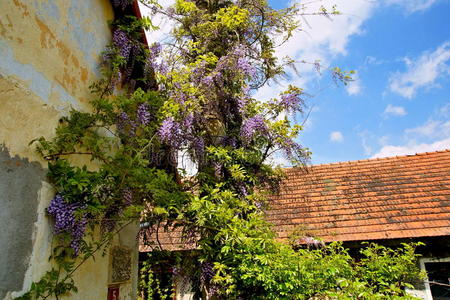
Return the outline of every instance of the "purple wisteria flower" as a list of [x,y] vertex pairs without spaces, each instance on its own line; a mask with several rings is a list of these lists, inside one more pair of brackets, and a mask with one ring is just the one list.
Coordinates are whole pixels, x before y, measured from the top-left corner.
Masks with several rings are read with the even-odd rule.
[[162,62],[155,65],[155,70],[160,73],[164,75],[167,75],[169,71],[169,67],[166,62]]
[[244,141],[249,142],[252,140],[255,135],[256,134],[263,135],[267,134],[268,130],[267,126],[265,123],[264,118],[260,115],[255,115],[255,116],[248,119],[244,121],[243,125],[242,125],[240,134]]
[[300,109],[300,106],[302,102],[302,100],[299,96],[299,94],[293,93],[287,93],[289,94],[284,94],[281,96],[281,100],[279,101],[279,105],[283,107],[286,110],[292,112]]
[[82,209],[85,207],[77,203],[67,203],[61,195],[57,194],[51,202],[47,210],[50,215],[54,217],[55,221],[54,232],[56,234],[67,233],[71,235],[72,239],[70,245],[73,249],[76,255],[78,255],[80,248],[81,242],[84,235],[87,223],[87,220],[84,214],[80,220],[75,217],[75,213],[78,209]]
[[232,68],[231,64],[232,60],[232,56],[230,55],[225,55],[227,56],[222,56],[217,63],[215,69],[216,72],[221,73],[228,70],[231,70]]
[[130,40],[125,32],[119,29],[118,29],[114,31],[113,38],[113,44],[117,47],[119,48],[119,52],[121,56],[128,60],[129,57],[133,46],[131,40]]
[[224,79],[223,74],[220,72],[215,72],[214,75],[214,82],[220,87],[222,87],[224,82],[223,83]]
[[256,70],[249,62],[246,58],[242,58],[242,57],[237,60],[236,68],[241,71],[244,75],[248,76],[252,76],[255,74]]
[[240,58],[245,56],[245,51],[246,47],[242,45],[238,45],[238,46],[234,48],[233,52],[233,56],[234,55]]
[[243,182],[239,182],[237,185],[238,190],[241,195],[245,197],[248,196],[248,191],[246,186]]
[[260,210],[262,209],[263,205],[262,203],[258,201],[259,202],[256,202],[254,203],[257,209]]
[[184,131],[188,133],[188,134],[191,133],[193,124],[194,122],[194,115],[191,113],[189,113],[184,119],[182,123]]
[[157,42],[155,43],[151,46],[149,50],[150,50],[150,56],[155,57],[156,57],[161,53],[162,49],[162,45],[159,43]]
[[185,102],[188,98],[187,94],[181,91],[180,92],[180,88],[176,88],[179,89],[175,91],[170,94],[170,97],[176,101],[177,103],[184,104]]
[[298,161],[298,160],[303,158],[303,160],[307,159],[309,153],[305,151],[301,145],[290,138],[286,137],[280,137],[279,139],[275,139],[277,140],[277,144],[284,153],[285,157],[292,161]]
[[162,122],[161,126],[158,131],[159,136],[161,141],[175,148],[179,148],[183,143],[185,141],[193,139],[192,132],[193,125],[194,121],[194,116],[192,113],[188,113],[182,121],[178,122],[172,117],[168,117]]
[[236,138],[235,138],[231,136],[223,136],[221,140],[222,145],[225,146],[229,146],[233,148],[236,148],[237,145]]
[[126,112],[121,112],[118,117],[117,123],[116,125],[119,131],[123,133],[123,134],[127,134],[131,136],[133,136],[135,135],[136,123],[132,120],[130,118]]
[[201,81],[206,87],[206,88],[211,89],[214,87],[214,80],[213,76],[209,75],[210,76],[203,77]]
[[211,262],[203,262],[201,266],[201,281],[205,283],[209,283],[215,275],[214,266]]
[[137,119],[139,123],[145,126],[149,124],[151,118],[151,114],[149,111],[149,107],[147,103],[143,103],[139,105],[137,109]]
[[123,112],[121,112],[118,117],[117,128],[121,131],[123,131],[124,130],[126,125],[130,122],[130,119],[127,113]]
[[[126,130],[133,122],[129,117],[127,113],[123,112],[122,111],[119,115],[118,119],[117,126],[120,131],[125,132]],[[135,126],[130,126],[133,127]]]
[[172,146],[173,147],[178,148],[181,144],[183,140],[181,134],[181,127],[179,123],[175,121],[173,117],[168,117],[162,122],[161,126],[158,131],[158,134],[162,142]]
[[198,66],[194,67],[191,71],[190,78],[193,82],[197,83],[201,82],[206,72],[206,62],[204,61],[202,61]]
[[239,112],[243,112],[245,107],[247,103],[247,99],[242,97],[240,97],[236,99],[237,104]]
[[253,76],[256,72],[255,68],[249,61],[245,56],[245,46],[238,46],[230,54],[221,57],[217,63],[216,67],[214,71],[214,78],[216,83],[220,84],[223,79],[223,74],[225,73],[235,74],[237,70],[237,72],[246,76]]
[[157,58],[161,52],[162,48],[161,44],[159,43],[154,43],[150,48],[149,54],[146,61],[145,68],[146,72],[147,72],[151,69],[156,69],[160,68],[160,65],[166,64],[162,63],[158,64],[157,62]]
[[205,147],[205,143],[203,138],[201,137],[195,137],[192,142],[192,147],[194,150],[197,161],[202,162],[204,158]]
[[201,265],[201,272],[200,279],[203,284],[207,285],[209,292],[212,296],[216,295],[219,290],[219,288],[216,283],[212,283],[212,280],[215,275],[214,264],[210,262],[203,262]]

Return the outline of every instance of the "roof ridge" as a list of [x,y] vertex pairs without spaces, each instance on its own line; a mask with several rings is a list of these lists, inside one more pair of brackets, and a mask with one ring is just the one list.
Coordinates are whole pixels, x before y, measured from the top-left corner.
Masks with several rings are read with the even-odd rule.
[[[366,159],[336,162],[330,163],[318,164],[307,166],[308,167],[322,167],[340,165],[354,164],[355,163],[381,161],[392,160],[402,158],[407,158],[421,156],[432,155],[440,153],[445,153],[450,152],[450,149],[442,149],[444,150],[439,150],[431,152],[424,152],[413,154],[400,155],[387,157],[375,158],[370,158]],[[295,170],[301,168],[305,168],[303,167],[287,167],[282,169],[287,170]]]

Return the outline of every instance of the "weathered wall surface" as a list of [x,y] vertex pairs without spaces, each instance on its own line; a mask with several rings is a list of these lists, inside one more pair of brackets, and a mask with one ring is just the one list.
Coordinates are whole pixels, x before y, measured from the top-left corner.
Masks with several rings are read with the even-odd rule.
[[[51,137],[58,119],[67,113],[70,108],[86,109],[90,96],[88,87],[99,75],[98,65],[101,53],[110,41],[111,35],[107,22],[114,18],[109,0],[0,0],[0,191],[0,299],[8,299],[22,294],[29,289],[32,281],[37,281],[50,267],[48,260],[51,250],[52,228],[44,211],[55,193],[45,180],[46,163],[35,154],[28,142],[40,136]],[[74,276],[80,292],[66,298],[71,299],[106,299],[110,275],[110,258],[108,254],[87,262]],[[132,254],[136,250],[135,242],[123,241],[118,237],[114,243],[129,247]],[[130,290],[135,286],[136,271],[133,267],[133,279],[123,285]]]
[[[0,149],[0,203],[1,207],[0,212],[0,267],[0,298],[2,299],[8,290],[21,290],[23,280],[28,265],[26,259],[31,255],[33,243],[30,237],[32,236],[34,224],[37,219],[36,213],[38,205],[37,196],[41,185],[38,179],[42,179],[45,173],[39,163],[30,163],[27,159],[23,159],[16,157],[10,157],[8,152],[4,149]],[[14,222],[14,220],[21,220],[21,222]]]

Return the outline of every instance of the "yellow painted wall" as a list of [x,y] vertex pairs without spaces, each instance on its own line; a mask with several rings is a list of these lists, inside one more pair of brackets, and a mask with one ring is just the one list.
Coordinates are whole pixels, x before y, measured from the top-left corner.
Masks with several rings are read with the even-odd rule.
[[[29,157],[34,160],[38,159],[28,146],[30,140],[40,135],[50,135],[59,116],[67,112],[70,107],[84,108],[90,96],[88,86],[97,78],[100,53],[110,41],[111,34],[106,22],[114,17],[108,0],[2,0],[0,12],[0,90],[2,97],[0,109],[8,113],[8,118],[0,118],[0,140],[3,141],[13,155],[17,154]],[[14,133],[19,124],[22,130],[20,137]]]
[[[51,137],[59,118],[67,113],[71,107],[85,110],[90,97],[88,86],[98,78],[100,55],[110,41],[111,35],[107,22],[113,19],[112,7],[108,0],[0,0],[0,144],[11,157],[39,165],[44,169],[48,166],[33,150],[29,145],[30,140],[42,136]],[[30,287],[32,281],[37,281],[50,267],[48,260],[51,250],[52,230],[45,210],[55,193],[43,177],[35,179],[41,186],[37,195],[32,195],[25,201],[37,200],[37,211],[29,211],[34,223],[30,238],[32,246],[30,256],[23,259],[26,269],[21,289],[8,291],[5,299],[20,295]],[[62,299],[82,299],[86,300],[107,299],[107,288],[110,281],[110,258],[108,253],[106,256],[97,255],[95,261],[91,260],[76,272],[75,277],[79,293]],[[137,248],[136,239],[125,236],[136,234],[137,225],[132,225],[126,233],[116,239],[114,243],[126,246],[133,250],[134,274],[137,267]],[[121,299],[134,299],[134,290],[136,286],[136,277],[121,287],[127,294],[121,293]],[[2,199],[0,194],[0,207],[12,199]],[[15,219],[10,221],[19,224],[27,220]]]

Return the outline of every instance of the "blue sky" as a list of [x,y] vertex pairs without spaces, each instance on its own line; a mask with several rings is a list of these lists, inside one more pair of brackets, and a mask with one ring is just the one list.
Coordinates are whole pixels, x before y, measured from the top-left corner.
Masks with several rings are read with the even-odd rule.
[[[358,71],[354,81],[346,87],[335,85],[326,71],[320,77],[308,66],[297,65],[301,71],[302,78],[292,76],[280,85],[273,84],[257,93],[259,97],[271,97],[287,83],[295,83],[306,88],[307,92],[315,96],[308,100],[311,112],[299,141],[313,152],[312,160],[314,164],[418,153],[450,148],[450,18],[450,1],[418,0],[338,0],[313,2],[306,11],[316,11],[320,5],[330,7],[335,3],[342,15],[329,19],[322,17],[309,17],[302,28],[304,32],[298,32],[291,42],[279,49],[280,56],[287,54],[299,60],[304,59],[311,61],[318,59],[326,66],[338,66],[343,69]],[[288,1],[271,1],[273,6],[279,8],[287,5]]]
[[[304,12],[317,12],[321,5],[330,9],[335,3],[342,14],[331,19],[321,16],[300,18],[301,30],[295,33],[291,40],[276,50],[280,57],[288,55],[298,61],[305,60],[311,62],[318,60],[326,67],[338,66],[345,70],[354,70],[358,73],[348,86],[336,85],[325,69],[320,77],[310,64],[297,64],[301,77],[291,73],[289,78],[262,88],[255,95],[261,99],[269,99],[275,96],[289,84],[297,85],[313,96],[308,101],[310,113],[306,121],[300,115],[295,119],[300,123],[306,122],[299,142],[312,151],[312,163],[316,164],[409,154],[446,149],[450,149],[450,18],[450,0],[308,0],[302,2],[308,4]],[[149,34],[149,40],[165,40],[171,25],[163,20],[155,21],[163,30]],[[285,7],[291,2],[270,0],[271,5],[275,8]],[[173,0],[161,1],[163,5],[171,4]]]

